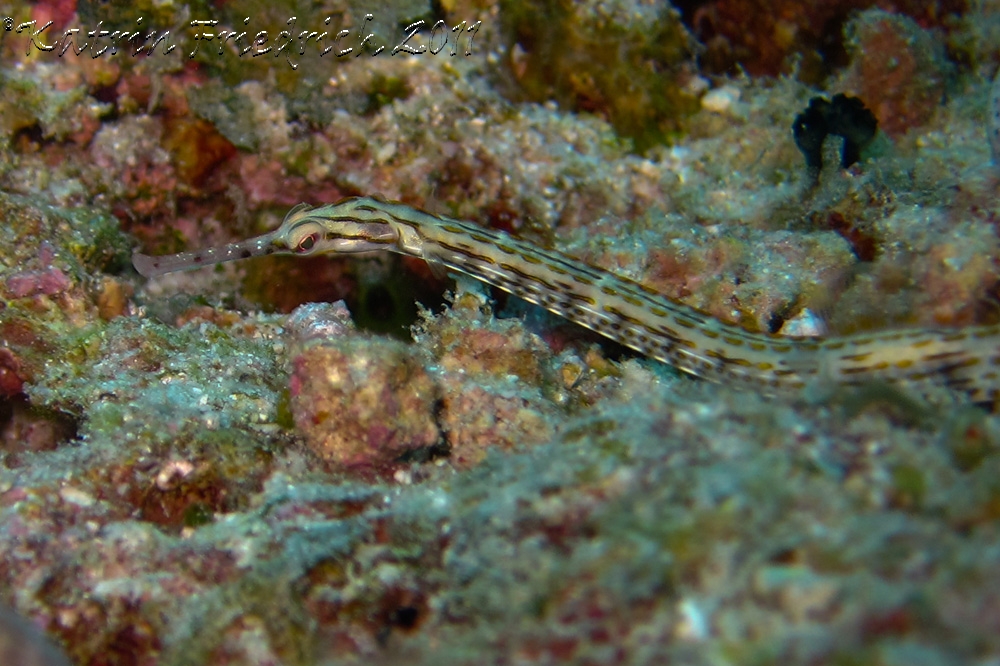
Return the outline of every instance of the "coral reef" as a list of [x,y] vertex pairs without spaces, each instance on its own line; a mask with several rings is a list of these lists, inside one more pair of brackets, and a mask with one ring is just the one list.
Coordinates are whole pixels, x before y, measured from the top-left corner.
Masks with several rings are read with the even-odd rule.
[[[378,257],[263,257],[143,281],[129,266],[132,249],[157,254],[217,245],[275,229],[291,205],[373,193],[508,232],[641,282],[721,319],[760,331],[849,331],[911,325],[958,326],[999,321],[1000,211],[986,127],[1000,21],[996,2],[771,2],[587,3],[468,0],[386,2],[368,23],[364,3],[129,3],[59,1],[0,7],[13,29],[0,32],[0,599],[0,648],[35,646],[38,664],[209,664],[755,663],[992,664],[999,658],[1000,418],[944,388],[920,398],[882,384],[841,392],[819,383],[794,400],[776,400],[692,380],[510,296],[442,275],[421,260]],[[819,141],[816,174],[806,168],[790,127],[812,98],[843,93],[863,98],[883,129],[852,164],[843,163],[835,141]],[[16,24],[54,20],[53,31],[135,22],[141,14],[151,30],[171,29],[178,49],[138,55],[40,52]],[[214,15],[227,31],[252,15],[248,30],[325,30],[358,53],[319,56],[318,39],[277,52],[240,56],[232,38],[194,41],[191,20]],[[391,53],[390,35],[421,19],[413,47],[446,45],[438,53]],[[788,70],[794,53],[804,53],[796,76],[761,76]],[[65,656],[50,653],[31,628],[43,631]],[[739,61],[746,74],[715,78]]]
[[852,61],[843,76],[843,88],[859,95],[875,113],[883,130],[892,135],[897,135],[926,123],[937,109],[946,91],[946,83],[949,76],[950,64],[945,57],[943,45],[922,29],[911,19],[877,10],[871,10],[856,16],[845,28],[848,50]]
[[391,462],[406,453],[433,446],[441,436],[433,418],[436,395],[434,383],[404,343],[393,340],[373,340],[354,338],[338,343],[335,338],[293,353],[289,390],[292,410],[297,428],[311,448],[321,457],[346,467],[366,466],[371,467]]
[[682,130],[684,116],[698,108],[691,84],[694,44],[675,10],[667,4],[620,2],[585,2],[504,0],[500,5],[500,15],[506,36],[509,74],[517,86],[510,92],[514,98],[534,101],[555,100],[572,110],[596,113],[606,118],[619,134],[633,140],[636,149],[641,152]]
[[897,16],[910,18],[924,29],[940,29],[957,33],[953,41],[966,49],[973,43],[958,36],[962,31],[956,28],[966,18],[977,14],[968,0],[936,0],[930,3],[919,0],[833,0],[822,2],[800,2],[793,0],[681,0],[675,4],[683,11],[685,22],[706,48],[700,58],[704,69],[714,73],[730,72],[737,66],[755,76],[780,74],[796,67],[807,81],[818,82],[844,65],[847,59],[844,33],[840,30],[855,14],[874,7],[885,9]]

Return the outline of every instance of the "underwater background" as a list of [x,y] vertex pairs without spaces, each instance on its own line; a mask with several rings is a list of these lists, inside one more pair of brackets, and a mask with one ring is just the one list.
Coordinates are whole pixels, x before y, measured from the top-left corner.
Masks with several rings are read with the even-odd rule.
[[1000,0],[931,0],[608,0],[195,1],[0,1],[0,606],[0,665],[669,664],[1000,665],[1000,419],[948,386],[819,385],[782,399],[689,377],[503,292],[399,255],[256,258],[145,280],[131,266],[133,250],[155,255],[220,245],[276,229],[291,207],[375,194],[559,250],[748,330],[786,335],[835,335],[919,326],[953,328],[1000,323],[1000,83]]

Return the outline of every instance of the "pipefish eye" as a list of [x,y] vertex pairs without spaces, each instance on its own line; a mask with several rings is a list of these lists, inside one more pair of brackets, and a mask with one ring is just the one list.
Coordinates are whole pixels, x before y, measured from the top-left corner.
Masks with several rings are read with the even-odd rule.
[[322,238],[323,229],[321,225],[313,221],[307,221],[295,226],[289,235],[287,244],[290,249],[296,253],[301,254],[307,254],[315,249]]
[[308,252],[314,248],[319,236],[318,232],[314,232],[300,239],[295,248],[297,252],[302,253]]

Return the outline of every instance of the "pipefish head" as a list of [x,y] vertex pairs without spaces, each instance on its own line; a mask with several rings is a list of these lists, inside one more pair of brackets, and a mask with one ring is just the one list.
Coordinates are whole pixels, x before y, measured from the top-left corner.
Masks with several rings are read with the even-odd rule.
[[246,240],[221,246],[163,256],[152,256],[136,252],[133,256],[133,265],[140,274],[148,278],[172,272],[192,269],[225,262],[272,254],[290,254],[302,256],[324,253],[355,253],[383,249],[394,241],[395,235],[391,228],[383,223],[366,221],[351,215],[351,204],[356,200],[346,200],[340,203],[313,208],[301,203],[289,211],[280,227],[272,232]]
[[337,203],[314,208],[299,206],[290,211],[280,228],[274,232],[271,242],[275,247],[292,254],[305,255],[328,253],[350,254],[389,249],[396,241],[398,236],[394,228],[383,219],[369,215],[362,198],[350,198]]

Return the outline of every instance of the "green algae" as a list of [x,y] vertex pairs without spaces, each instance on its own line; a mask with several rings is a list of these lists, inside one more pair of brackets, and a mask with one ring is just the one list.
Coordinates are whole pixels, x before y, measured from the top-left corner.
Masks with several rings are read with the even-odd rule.
[[37,127],[44,139],[64,140],[77,129],[72,120],[80,113],[98,116],[110,110],[108,105],[92,105],[84,87],[78,86],[64,91],[58,90],[26,74],[5,67],[0,70],[0,132],[8,139],[20,132]]
[[210,507],[200,502],[195,502],[188,506],[183,515],[183,525],[186,527],[195,528],[210,524],[214,521],[214,513]]
[[951,415],[942,430],[942,439],[956,467],[963,472],[968,472],[976,469],[991,456],[995,455],[1000,448],[996,439],[997,434],[986,412],[976,407],[962,407]]
[[912,427],[930,427],[933,423],[934,413],[924,401],[912,395],[903,388],[884,382],[871,382],[862,386],[841,391],[837,398],[847,418],[855,418],[862,414],[870,412],[883,414],[898,423]]
[[370,115],[375,113],[384,106],[398,100],[408,98],[412,93],[412,89],[405,78],[397,76],[387,76],[381,73],[376,73],[373,77],[369,86],[368,99],[364,113]]
[[510,56],[507,65],[513,84],[512,96],[538,102],[552,99],[572,111],[602,114],[621,136],[631,140],[636,151],[642,153],[652,146],[665,143],[684,130],[684,118],[698,110],[697,99],[683,88],[683,77],[678,75],[692,59],[694,43],[675,10],[666,5],[644,7],[642,11],[628,3],[578,3],[561,0],[530,2],[522,0],[502,0],[500,14]]
[[187,92],[187,99],[194,113],[213,124],[218,131],[235,146],[245,151],[258,152],[261,139],[261,129],[254,119],[254,102],[245,94],[216,80],[212,80],[202,86],[194,87]]
[[0,226],[0,285],[23,284],[15,294],[8,291],[0,309],[0,332],[21,369],[23,379],[34,380],[46,367],[71,365],[85,362],[96,353],[105,324],[98,318],[100,293],[93,289],[96,275],[121,272],[129,261],[131,241],[120,229],[117,220],[103,212],[89,207],[59,207],[38,197],[0,192],[0,216],[6,223]]
[[280,392],[275,407],[275,422],[279,427],[290,431],[295,428],[294,415],[291,404],[291,392],[286,388]]
[[924,472],[915,466],[901,463],[892,469],[892,477],[895,494],[895,500],[900,506],[917,510],[922,507],[927,491],[927,483]]
[[[76,10],[85,30],[91,30],[100,22],[103,28],[112,29],[135,30],[137,25],[142,25],[147,30],[155,30],[159,33],[168,30],[187,27],[183,25],[193,19],[204,19],[212,16],[212,5],[204,0],[186,0],[182,3],[162,2],[155,0],[79,0],[76,5]],[[181,35],[174,35],[174,43],[183,42]],[[144,19],[142,24],[136,23],[139,18]]]
[[[92,406],[99,406],[92,421],[85,421],[82,427],[90,436],[115,438],[117,426],[127,420],[134,432],[155,439],[176,437],[162,430],[162,419],[170,419],[180,431],[201,432],[201,437],[209,437],[205,431],[237,427],[242,430],[273,421],[277,393],[284,389],[284,375],[280,372],[273,352],[265,341],[250,340],[210,325],[174,329],[152,321],[121,318],[79,335],[75,347],[81,351],[68,357],[69,363],[49,364],[28,390],[29,397],[38,404],[86,417]],[[101,405],[110,399],[116,406]]]
[[88,207],[69,208],[54,205],[44,198],[4,192],[0,192],[0,219],[6,220],[7,224],[0,226],[0,237],[4,241],[0,252],[0,265],[12,266],[38,254],[39,241],[47,241],[60,250],[59,258],[69,262],[69,268],[78,280],[96,272],[118,273],[130,263],[132,240],[121,229],[118,220],[104,211]]

